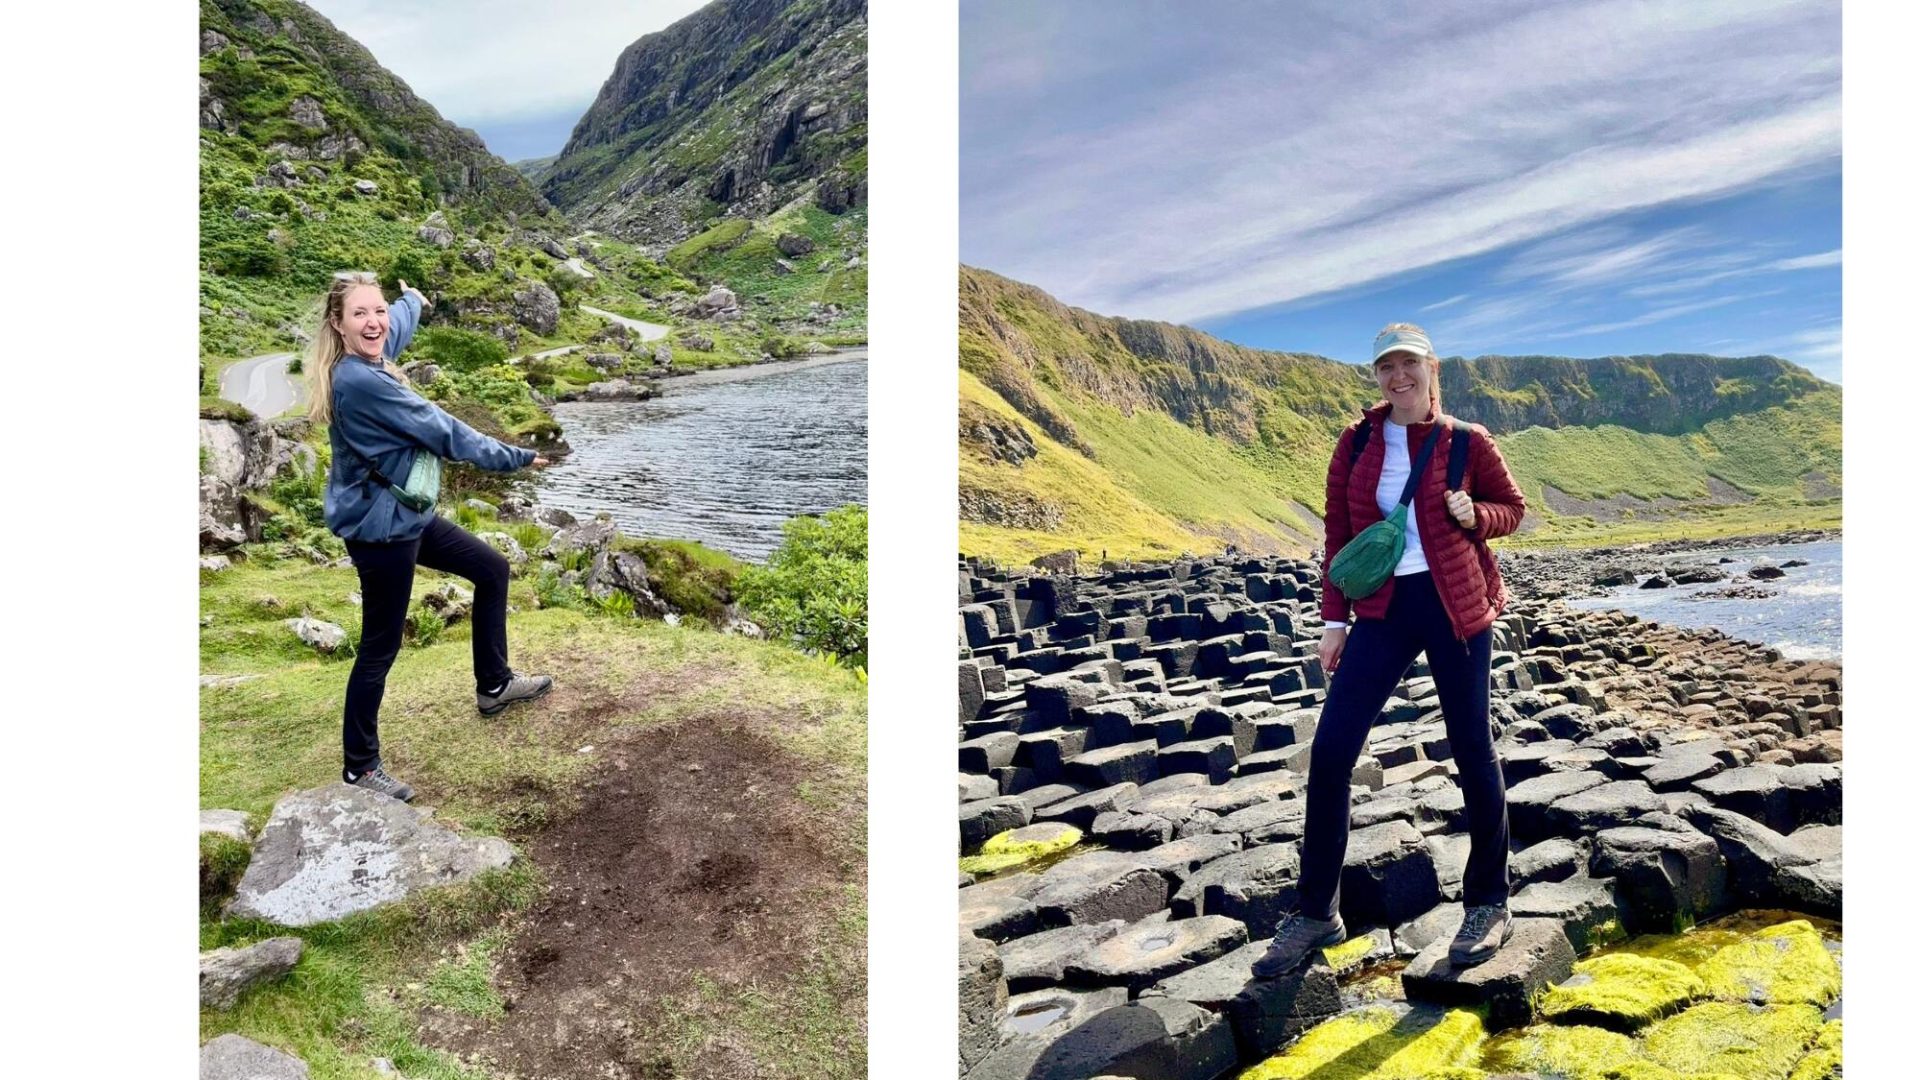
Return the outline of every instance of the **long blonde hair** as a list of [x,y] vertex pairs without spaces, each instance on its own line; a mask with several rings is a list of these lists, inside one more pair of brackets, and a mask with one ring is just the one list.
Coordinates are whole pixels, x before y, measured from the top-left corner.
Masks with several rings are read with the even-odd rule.
[[[310,401],[309,418],[316,423],[329,423],[331,418],[333,376],[336,366],[349,351],[336,326],[343,313],[345,297],[354,289],[362,286],[381,287],[377,275],[364,271],[342,271],[336,273],[319,309],[316,326],[303,363],[307,375]],[[403,385],[412,385],[398,366],[383,358],[381,365]]]
[[[1431,407],[1436,417],[1442,414],[1440,379],[1440,361],[1437,355],[1430,350],[1427,354],[1429,370],[1429,393]],[[1379,334],[1405,331],[1417,333],[1431,341],[1430,336],[1423,328],[1411,323],[1397,322],[1388,324],[1380,330]]]

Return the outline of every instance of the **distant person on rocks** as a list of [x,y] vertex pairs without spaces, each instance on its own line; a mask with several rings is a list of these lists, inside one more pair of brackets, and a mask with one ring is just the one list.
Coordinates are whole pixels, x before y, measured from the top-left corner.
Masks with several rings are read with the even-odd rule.
[[392,359],[410,342],[428,300],[401,280],[401,297],[389,307],[376,275],[360,272],[336,273],[309,349],[310,417],[328,426],[332,459],[324,500],[325,521],[344,542],[360,579],[363,630],[347,685],[343,718],[344,781],[408,802],[414,791],[381,768],[377,720],[388,672],[400,649],[416,564],[466,577],[473,584],[472,645],[478,709],[492,716],[515,702],[541,698],[552,686],[550,676],[519,676],[508,667],[506,616],[509,564],[501,553],[430,509],[413,510],[396,499],[385,478],[406,478],[419,451],[501,472],[548,464],[545,458],[478,433],[414,391]]
[[[1340,882],[1348,840],[1351,776],[1372,725],[1418,655],[1426,653],[1465,804],[1471,843],[1463,881],[1464,918],[1448,954],[1456,967],[1488,960],[1511,936],[1508,860],[1509,836],[1504,778],[1493,745],[1489,708],[1492,625],[1509,600],[1487,541],[1516,531],[1526,504],[1492,437],[1478,425],[1458,424],[1441,412],[1438,359],[1424,330],[1399,322],[1382,330],[1373,344],[1373,372],[1385,398],[1344,431],[1332,455],[1327,476],[1320,661],[1331,679],[1310,750],[1306,815],[1296,911],[1285,916],[1253,974],[1265,979],[1293,970],[1322,948],[1347,939],[1339,912]],[[1438,432],[1413,491],[1403,554],[1385,583],[1364,598],[1349,599],[1326,572],[1347,541],[1397,508],[1429,433]],[[1447,490],[1454,439],[1467,439],[1460,490]]]

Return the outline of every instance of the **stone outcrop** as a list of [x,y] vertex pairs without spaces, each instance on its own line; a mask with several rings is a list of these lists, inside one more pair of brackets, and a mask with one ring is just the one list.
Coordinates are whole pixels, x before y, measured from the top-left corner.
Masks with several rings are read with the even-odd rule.
[[[1439,698],[1423,658],[1393,691],[1357,765],[1340,905],[1352,940],[1283,980],[1252,980],[1249,970],[1281,916],[1297,905],[1304,785],[1327,679],[1318,662],[1317,566],[1298,559],[1225,556],[1072,574],[962,562],[957,595],[959,824],[961,852],[987,849],[1037,822],[1071,825],[1102,846],[1039,867],[962,875],[961,926],[996,944],[1009,992],[1042,1019],[1030,1030],[1010,1018],[967,1077],[1070,1075],[1205,1077],[1261,1061],[1347,1009],[1328,964],[1397,956],[1410,962],[1397,981],[1425,1024],[1460,1006],[1480,1009],[1490,1030],[1529,1022],[1553,987],[1573,982],[1577,957],[1628,932],[1667,933],[1751,906],[1839,914],[1839,663],[1786,660],[1767,647],[1544,601],[1520,601],[1495,624],[1491,720],[1509,789],[1515,934],[1489,962],[1455,970],[1446,953],[1462,918],[1461,881],[1470,844]],[[1630,1022],[1648,1024],[1696,999],[1684,986]],[[1580,1016],[1621,1007],[1588,993],[1556,998]],[[1123,989],[1129,1004],[1097,1011],[1083,995]],[[1234,1047],[1230,1061],[1211,1056],[1214,1038]]]
[[397,800],[340,782],[288,796],[277,805],[254,846],[253,856],[227,913],[293,927],[311,926],[404,899],[423,889],[465,881],[484,871],[509,865],[514,853],[507,841],[495,837],[467,838],[432,822],[427,814]]

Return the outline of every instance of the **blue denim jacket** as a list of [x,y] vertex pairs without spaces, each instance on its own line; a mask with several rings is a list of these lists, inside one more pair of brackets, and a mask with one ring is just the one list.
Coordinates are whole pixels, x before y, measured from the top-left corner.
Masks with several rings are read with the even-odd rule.
[[[328,529],[343,539],[364,542],[395,542],[418,538],[432,518],[433,511],[414,511],[399,503],[390,491],[372,479],[366,462],[370,459],[387,478],[404,481],[416,452],[424,449],[445,459],[463,461],[491,471],[512,471],[532,464],[534,450],[510,446],[473,430],[372,363],[349,353],[336,364],[332,386],[332,418],[329,435],[333,457],[323,504]],[[420,319],[420,300],[408,293],[391,305],[385,355],[390,361],[409,344]]]

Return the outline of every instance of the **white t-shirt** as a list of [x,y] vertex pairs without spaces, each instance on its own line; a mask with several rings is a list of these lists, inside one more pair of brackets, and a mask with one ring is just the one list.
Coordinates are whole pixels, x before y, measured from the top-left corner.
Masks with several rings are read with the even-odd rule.
[[[1390,515],[1398,503],[1412,469],[1407,427],[1389,420],[1381,426],[1385,452],[1383,467],[1375,493],[1376,503],[1383,517]],[[1406,521],[1405,550],[1394,570],[1395,577],[1428,571],[1413,505],[1409,505]]]

